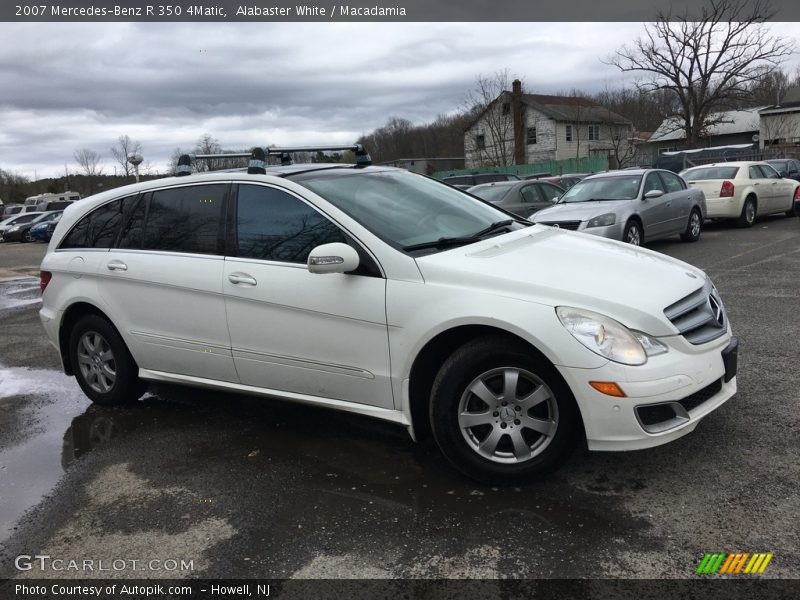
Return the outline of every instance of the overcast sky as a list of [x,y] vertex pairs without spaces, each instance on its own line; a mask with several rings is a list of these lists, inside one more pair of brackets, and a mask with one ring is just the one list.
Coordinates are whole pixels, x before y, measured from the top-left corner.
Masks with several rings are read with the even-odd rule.
[[[489,75],[504,68],[524,81],[526,91],[548,93],[575,88],[593,91],[626,83],[619,72],[600,61],[644,30],[641,23],[565,23],[473,24],[266,23],[86,23],[82,24],[0,23],[0,168],[40,178],[78,169],[72,151],[87,147],[102,155],[106,174],[115,172],[109,149],[121,134],[142,142],[144,158],[157,170],[164,170],[170,154],[177,146],[189,151],[203,133],[211,133],[225,148],[244,148],[256,145],[299,145],[352,143],[396,115],[420,124],[461,107],[478,74]],[[800,39],[797,24],[773,24],[775,33]],[[795,55],[787,66],[792,72],[800,61]]]

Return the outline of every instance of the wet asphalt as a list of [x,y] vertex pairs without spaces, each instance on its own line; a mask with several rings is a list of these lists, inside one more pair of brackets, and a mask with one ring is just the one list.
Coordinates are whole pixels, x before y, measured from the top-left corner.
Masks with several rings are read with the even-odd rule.
[[[550,479],[524,487],[494,488],[476,484],[453,472],[433,446],[411,442],[404,430],[361,417],[282,402],[163,386],[154,387],[137,405],[119,410],[90,405],[73,380],[60,373],[58,358],[39,325],[36,280],[29,278],[44,253],[43,244],[0,244],[0,470],[0,577],[78,577],[455,578],[691,578],[704,552],[771,552],[775,555],[764,577],[800,578],[800,542],[798,536],[800,449],[800,388],[797,375],[800,328],[800,219],[765,218],[750,230],[711,224],[696,245],[669,240],[649,246],[707,270],[720,290],[740,345],[738,395],[703,421],[693,433],[664,447],[629,453],[591,453],[581,449]],[[21,554],[44,554],[68,560],[126,560],[126,568],[111,572],[15,570],[13,558]],[[186,570],[146,569],[142,561],[192,561]]]

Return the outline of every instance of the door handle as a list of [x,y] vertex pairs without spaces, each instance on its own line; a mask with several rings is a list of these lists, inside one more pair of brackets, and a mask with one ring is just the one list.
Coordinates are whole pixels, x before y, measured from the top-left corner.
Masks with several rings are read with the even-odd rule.
[[127,271],[128,267],[125,263],[119,260],[111,260],[107,265],[107,269],[111,271]]
[[240,272],[235,272],[228,275],[229,281],[234,284],[241,284],[254,286],[257,285],[257,280],[249,274]]

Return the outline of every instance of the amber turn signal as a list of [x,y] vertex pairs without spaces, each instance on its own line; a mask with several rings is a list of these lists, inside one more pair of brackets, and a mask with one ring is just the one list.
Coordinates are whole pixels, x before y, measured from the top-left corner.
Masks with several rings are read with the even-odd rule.
[[620,387],[614,382],[590,381],[589,383],[593,388],[602,393],[608,395],[616,397],[626,397],[626,395]]

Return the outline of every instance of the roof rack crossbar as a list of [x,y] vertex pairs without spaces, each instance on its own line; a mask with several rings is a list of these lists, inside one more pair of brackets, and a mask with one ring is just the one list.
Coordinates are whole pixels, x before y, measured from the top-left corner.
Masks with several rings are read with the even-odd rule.
[[269,147],[265,148],[255,147],[249,152],[205,154],[197,154],[191,153],[181,155],[176,172],[176,176],[188,175],[191,171],[191,163],[198,160],[242,158],[249,158],[248,173],[255,174],[264,174],[266,170],[266,157],[271,156],[280,157],[282,167],[292,164],[291,154],[303,152],[348,151],[354,152],[357,167],[363,167],[371,165],[372,161],[370,156],[362,144],[354,144],[352,145],[329,146],[279,147]]

